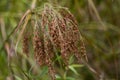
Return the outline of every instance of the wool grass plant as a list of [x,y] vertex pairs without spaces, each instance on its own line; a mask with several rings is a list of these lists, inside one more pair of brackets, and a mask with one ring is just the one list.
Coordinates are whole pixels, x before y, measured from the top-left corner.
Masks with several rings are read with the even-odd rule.
[[[87,61],[86,51],[84,42],[80,32],[78,29],[78,25],[77,22],[74,17],[68,9],[64,7],[57,6],[53,6],[47,3],[41,8],[36,8],[32,10],[28,10],[22,18],[19,24],[17,29],[19,29],[21,25],[21,28],[20,35],[22,38],[19,37],[18,40],[22,39],[23,49],[23,53],[25,53],[29,58],[30,46],[30,40],[28,39],[31,39],[33,43],[34,54],[34,58],[38,65],[43,66],[45,65],[48,66],[49,73],[51,77],[52,80],[55,80],[55,77],[56,71],[54,67],[54,58],[60,56],[61,56],[65,66],[68,66],[69,64],[69,59],[71,55],[74,55],[80,64],[85,61]],[[59,53],[61,54],[58,54]]]

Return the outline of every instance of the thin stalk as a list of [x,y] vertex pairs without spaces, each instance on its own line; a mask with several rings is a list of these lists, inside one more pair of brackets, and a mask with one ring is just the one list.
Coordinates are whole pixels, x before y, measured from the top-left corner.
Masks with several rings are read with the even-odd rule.
[[96,17],[100,23],[100,25],[101,23],[103,28],[101,29],[106,30],[106,27],[101,18],[93,2],[93,0],[88,0],[88,3],[93,10],[96,16]]

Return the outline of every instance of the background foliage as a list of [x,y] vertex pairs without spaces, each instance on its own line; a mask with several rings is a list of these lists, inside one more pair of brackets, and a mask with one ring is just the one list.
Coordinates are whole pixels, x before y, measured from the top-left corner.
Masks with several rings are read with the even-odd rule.
[[[69,70],[65,70],[64,68],[55,67],[58,72],[57,76],[56,74],[57,80],[119,80],[120,78],[120,48],[120,18],[120,0],[37,0],[36,5],[36,7],[40,7],[42,5],[46,2],[49,2],[54,5],[54,4],[58,4],[58,5],[67,7],[73,14],[77,20],[79,25],[79,28],[84,38],[85,43],[87,50],[88,61],[88,65],[92,67],[95,70],[93,70],[89,67],[83,65],[79,65],[71,62],[75,59],[72,58],[72,56],[70,60],[71,64],[69,67]],[[35,0],[0,0],[0,49],[1,47],[0,54],[0,80],[49,80],[50,77],[47,73],[47,67],[42,67],[42,68],[36,65],[33,57],[32,53],[30,58],[28,58],[24,55],[22,53],[22,49],[21,44],[18,45],[17,54],[17,56],[15,52],[15,46],[17,38],[19,32],[10,36],[10,37],[4,45],[4,48],[2,48],[4,41],[6,40],[8,36],[12,31],[18,23],[20,19],[26,10],[31,8],[31,6],[34,1]],[[31,50],[31,54],[32,52],[34,50]]]

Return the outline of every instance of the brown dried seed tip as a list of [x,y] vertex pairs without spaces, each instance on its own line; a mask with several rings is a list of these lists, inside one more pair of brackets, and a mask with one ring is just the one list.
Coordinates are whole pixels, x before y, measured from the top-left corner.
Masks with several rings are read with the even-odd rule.
[[25,53],[28,57],[29,51],[29,39],[27,35],[24,35],[23,40],[23,53]]
[[55,80],[55,70],[51,61],[51,59],[50,59],[48,54],[47,53],[46,60],[46,64],[48,67],[48,72],[50,75],[52,79],[53,80]]
[[88,61],[87,57],[86,52],[85,46],[83,41],[81,41],[82,45],[81,43],[80,50],[81,56],[83,60]]

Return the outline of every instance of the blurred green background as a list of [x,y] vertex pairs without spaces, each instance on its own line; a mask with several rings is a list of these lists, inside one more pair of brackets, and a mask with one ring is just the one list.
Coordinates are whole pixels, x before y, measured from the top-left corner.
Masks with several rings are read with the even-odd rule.
[[[52,4],[58,4],[56,5],[67,7],[75,17],[77,19],[79,26],[79,28],[84,38],[85,43],[87,51],[88,61],[88,65],[92,67],[95,71],[95,72],[89,67],[82,65],[72,63],[67,71],[63,68],[56,67],[56,70],[59,72],[56,74],[57,80],[120,80],[120,0],[36,0],[35,6],[39,7],[45,3],[46,2],[48,2]],[[19,31],[15,34],[11,35],[9,39],[6,38],[8,37],[8,36],[13,30],[19,22],[22,16],[25,12],[26,10],[30,9],[32,4],[35,0],[0,0],[0,52],[0,80],[50,80],[50,76],[47,73],[48,70],[47,67],[42,67],[36,66],[35,62],[33,57],[26,58],[22,53],[21,48],[22,50],[21,44],[18,45],[17,54],[15,52],[15,47],[17,36],[19,35]],[[7,39],[7,41],[3,46],[3,44],[6,39]],[[33,50],[31,50],[31,54],[33,55]],[[73,59],[74,58],[71,58],[71,63]],[[1,47],[4,46],[4,48]]]

